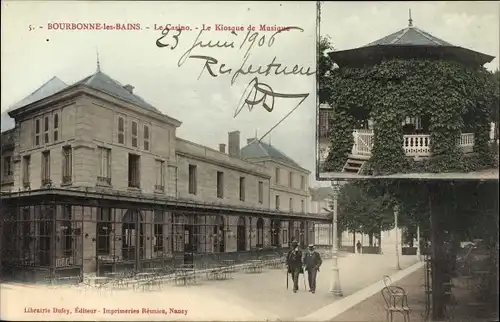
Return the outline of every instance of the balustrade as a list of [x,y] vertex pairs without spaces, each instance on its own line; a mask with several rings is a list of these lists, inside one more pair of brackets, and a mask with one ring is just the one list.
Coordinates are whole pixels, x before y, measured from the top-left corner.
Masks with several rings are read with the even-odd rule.
[[[426,157],[430,156],[431,134],[417,134],[415,135],[404,135],[403,140],[403,146],[406,156],[417,156]],[[374,135],[373,130],[362,129],[358,129],[353,131],[354,142],[352,150],[352,155],[363,156],[370,156],[374,143]],[[468,153],[473,152],[474,142],[474,133],[462,133],[460,137],[457,140],[457,144],[462,147],[464,153]]]

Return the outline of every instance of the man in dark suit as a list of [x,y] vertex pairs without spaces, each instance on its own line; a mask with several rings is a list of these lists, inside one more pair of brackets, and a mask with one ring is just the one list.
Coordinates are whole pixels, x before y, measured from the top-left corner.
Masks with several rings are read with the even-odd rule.
[[321,255],[314,249],[314,245],[309,245],[309,251],[310,252],[306,253],[304,261],[305,269],[308,273],[309,291],[314,294],[316,289],[316,280],[317,274],[322,263]]
[[287,264],[288,270],[287,274],[291,274],[293,282],[293,292],[296,293],[298,289],[298,283],[299,275],[304,272],[302,262],[302,253],[299,248],[297,241],[292,241],[292,250],[288,253],[287,258]]

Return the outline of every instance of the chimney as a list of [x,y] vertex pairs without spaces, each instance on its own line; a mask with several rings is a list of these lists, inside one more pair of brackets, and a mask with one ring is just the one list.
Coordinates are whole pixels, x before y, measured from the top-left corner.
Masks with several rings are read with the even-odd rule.
[[131,93],[133,93],[133,91],[135,87],[129,84],[125,85],[122,87],[124,88]]
[[240,132],[238,131],[228,132],[228,154],[233,157],[240,157]]
[[247,144],[251,144],[252,142],[257,141],[257,138],[248,138],[247,140]]
[[226,153],[225,148],[226,150],[226,144],[219,144],[219,152],[224,153]]

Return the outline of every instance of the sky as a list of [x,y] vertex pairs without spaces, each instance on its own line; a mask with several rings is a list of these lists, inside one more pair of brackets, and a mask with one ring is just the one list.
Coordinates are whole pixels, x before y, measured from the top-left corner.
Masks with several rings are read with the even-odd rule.
[[330,35],[332,44],[336,50],[345,50],[360,47],[407,27],[410,8],[414,26],[454,45],[463,47],[491,55],[496,57],[492,62],[485,65],[486,68],[493,71],[499,68],[500,44],[499,26],[500,14],[500,3],[492,1],[488,2],[447,1],[423,2],[425,1],[365,2],[322,2],[320,35]]
[[[216,149],[219,143],[227,143],[228,132],[238,129],[241,133],[241,146],[248,138],[261,137],[301,102],[299,98],[276,98],[273,111],[269,113],[259,104],[250,111],[246,108],[234,118],[234,113],[247,86],[256,75],[241,75],[231,84],[231,75],[210,76],[201,59],[187,59],[179,66],[179,60],[195,42],[197,35],[205,45],[209,41],[220,44],[234,42],[234,48],[194,48],[190,55],[209,56],[218,60],[213,70],[217,73],[220,63],[232,68],[234,73],[242,64],[248,47],[254,41],[244,68],[266,66],[274,60],[291,71],[296,65],[304,71],[315,72],[316,2],[128,2],[125,6],[122,2],[2,1],[2,45],[1,106],[3,131],[9,122],[4,113],[8,108],[28,95],[54,76],[70,84],[96,72],[97,51],[102,72],[123,84],[130,84],[135,87],[134,92],[165,114],[180,120],[182,124],[177,133],[179,137]],[[268,84],[274,92],[286,94],[309,94],[305,101],[263,140],[272,144],[311,172],[311,186],[318,184],[315,180],[315,76],[289,75],[257,75],[259,81]],[[49,30],[49,23],[99,23],[111,25],[118,23],[139,23],[142,30]],[[175,49],[172,30],[165,38],[171,47],[157,48],[156,41],[162,34],[157,28],[166,24],[188,26],[192,31],[182,31]],[[256,26],[257,38],[246,30],[233,34],[229,31],[215,31],[215,23],[230,26]],[[274,31],[258,31],[260,24],[301,27],[303,31],[291,30],[280,33],[271,40]],[[213,29],[201,32],[203,24]]]

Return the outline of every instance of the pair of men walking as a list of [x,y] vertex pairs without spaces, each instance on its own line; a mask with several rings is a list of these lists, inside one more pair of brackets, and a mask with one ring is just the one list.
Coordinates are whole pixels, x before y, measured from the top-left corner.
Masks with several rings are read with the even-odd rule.
[[314,250],[314,245],[309,245],[308,248],[309,249],[303,259],[302,257],[302,253],[298,246],[298,241],[292,241],[292,250],[288,253],[287,258],[287,265],[288,269],[287,274],[287,284],[288,282],[288,274],[292,274],[293,286],[293,292],[296,293],[298,289],[298,285],[299,275],[304,273],[304,268],[308,272],[309,292],[314,294],[316,289],[316,280],[317,274],[322,263],[321,257],[319,253]]

